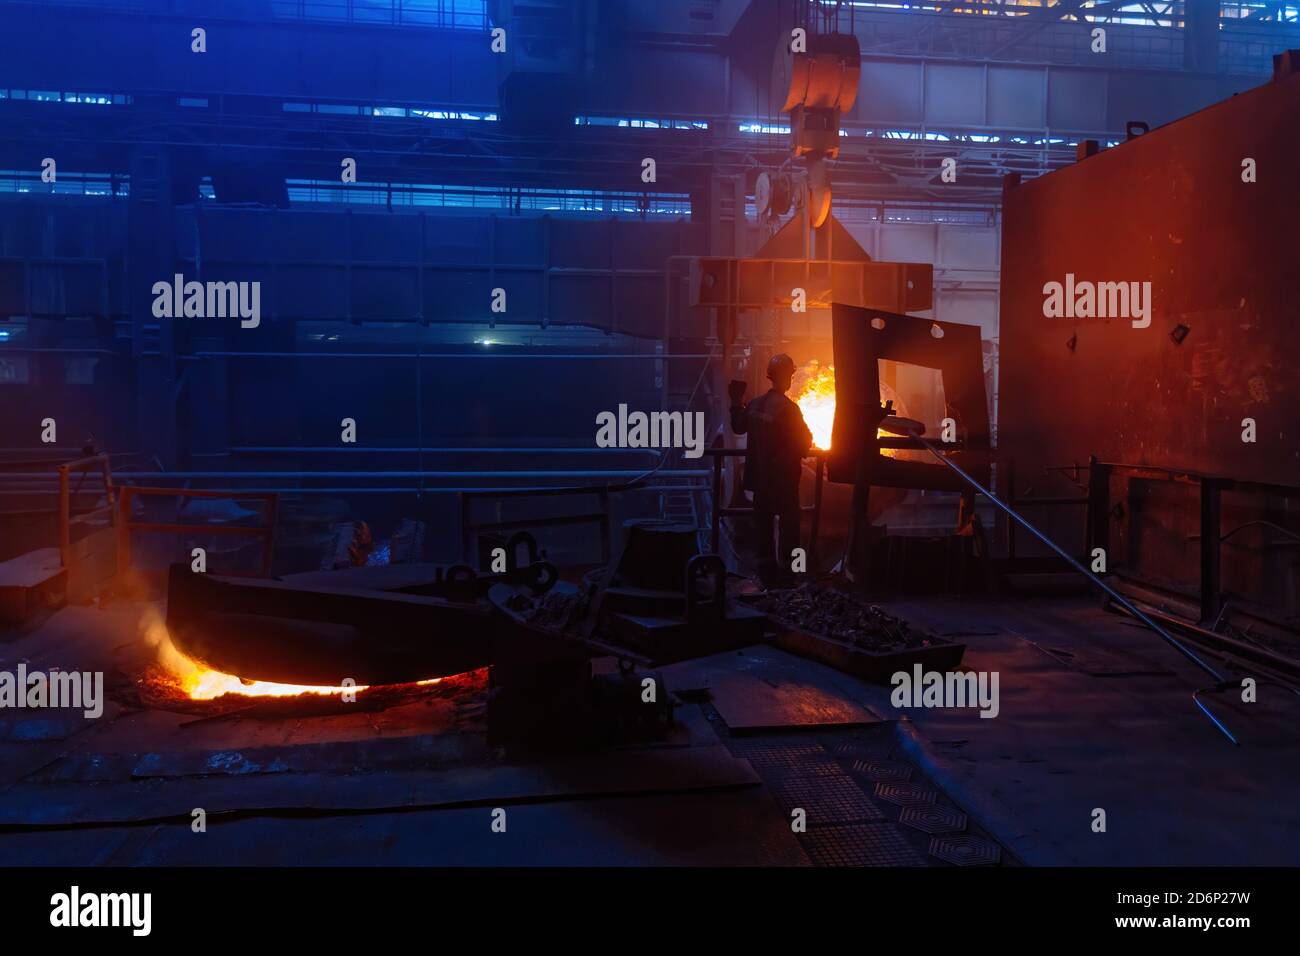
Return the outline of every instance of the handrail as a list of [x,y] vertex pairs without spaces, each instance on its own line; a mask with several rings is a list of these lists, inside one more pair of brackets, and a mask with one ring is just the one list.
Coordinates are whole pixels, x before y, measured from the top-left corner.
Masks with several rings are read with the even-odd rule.
[[[712,499],[710,538],[710,549],[713,554],[720,554],[721,538],[721,518],[734,517],[753,513],[754,508],[722,507],[722,464],[724,458],[742,457],[747,454],[747,449],[716,447],[704,449],[704,454],[713,458],[712,479]],[[813,447],[801,459],[815,459],[814,502],[811,506],[801,506],[800,511],[811,513],[812,517],[809,537],[808,556],[810,565],[814,559],[819,533],[826,460],[829,451]]]
[[[59,507],[60,561],[63,568],[71,568],[75,560],[71,532],[73,524],[81,524],[98,517],[109,516],[110,526],[113,522],[114,506],[114,496],[111,471],[107,454],[98,454],[62,463],[57,466],[59,489]],[[71,513],[73,492],[70,487],[70,476],[72,472],[87,472],[98,468],[103,476],[106,505],[74,517]]]
[[466,492],[460,494],[460,518],[461,552],[464,559],[468,561],[472,540],[472,533],[476,531],[500,531],[514,529],[541,528],[594,523],[599,525],[601,562],[607,565],[611,557],[609,496],[616,490],[605,486],[593,486],[586,488],[562,488],[554,491],[544,490],[530,493],[527,497],[544,497],[554,495],[590,494],[597,497],[599,511],[534,518],[485,522],[473,522],[473,502],[480,499],[506,497],[498,494]]
[[[118,523],[118,573],[124,573],[129,569],[131,560],[131,534],[136,531],[166,533],[228,534],[262,538],[262,561],[260,573],[264,577],[270,575],[274,550],[274,541],[278,512],[279,492],[265,492],[133,486],[122,486],[120,498],[121,519]],[[266,524],[262,526],[223,525],[177,522],[137,522],[131,520],[131,502],[137,496],[225,499],[265,499],[268,503]]]
[[1095,463],[1123,477],[1136,477],[1151,480],[1166,480],[1188,483],[1216,482],[1223,490],[1247,490],[1287,497],[1300,496],[1300,485],[1232,478],[1227,476],[1217,475],[1186,469],[1116,462],[1099,461]]
[[1165,481],[1180,485],[1193,485],[1199,489],[1201,534],[1200,549],[1200,616],[1202,624],[1217,620],[1223,607],[1221,537],[1222,494],[1231,491],[1293,499],[1300,497],[1300,485],[1287,484],[1241,479],[1178,468],[1100,461],[1093,458],[1090,462],[1089,500],[1091,547],[1107,547],[1106,513],[1109,509],[1109,480],[1112,475],[1134,481]]

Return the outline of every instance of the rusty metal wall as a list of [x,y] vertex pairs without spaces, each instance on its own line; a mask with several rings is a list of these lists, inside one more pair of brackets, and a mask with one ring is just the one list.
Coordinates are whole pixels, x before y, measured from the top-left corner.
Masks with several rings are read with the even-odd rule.
[[[1300,253],[1296,242],[1300,189],[1294,166],[1300,159],[1300,75],[1293,73],[1032,182],[1008,189],[1005,195],[1001,300],[1001,386],[999,446],[1023,475],[1097,455],[1103,459],[1189,469],[1266,482],[1300,483],[1300,333]],[[1068,272],[1079,281],[1151,281],[1151,325],[1137,329],[1126,319],[1044,317],[1044,283],[1064,282]],[[1258,442],[1243,444],[1241,421],[1250,416],[1258,422]],[[1243,159],[1255,159],[1258,182],[1243,182]],[[1188,329],[1181,346],[1170,336],[1180,324]]]
[[[1088,457],[1221,475],[1245,481],[1300,485],[1300,253],[1296,239],[1300,189],[1294,170],[1300,155],[1300,74],[1287,68],[1294,53],[1271,82],[1049,175],[1006,190],[1003,221],[998,459],[1014,465],[1019,494],[1078,494],[1063,475],[1043,469],[1087,462]],[[1111,516],[1112,568],[1179,589],[1196,590],[1200,529],[1196,485],[1160,485],[1117,481],[1112,498],[1123,506]],[[1225,507],[1221,528],[1225,590],[1288,615],[1297,614],[1300,570],[1295,541],[1277,526],[1300,530],[1300,509],[1282,500],[1247,494]],[[1044,312],[1046,282],[1065,282],[1068,273],[1079,282],[1151,282],[1150,326],[1136,329],[1131,318],[1048,318]],[[1069,547],[1083,548],[1082,508],[1035,508],[1030,516]],[[1246,417],[1256,420],[1257,442],[1241,440]],[[1243,182],[1243,162],[1253,159],[1257,182]]]

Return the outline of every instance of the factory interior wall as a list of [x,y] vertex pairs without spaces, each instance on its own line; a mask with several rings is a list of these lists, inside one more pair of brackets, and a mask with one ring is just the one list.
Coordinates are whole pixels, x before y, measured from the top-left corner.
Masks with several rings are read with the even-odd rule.
[[[601,458],[555,453],[525,458],[418,451],[429,448],[474,448],[488,434],[499,447],[591,448],[597,413],[627,405],[653,411],[690,393],[701,363],[637,359],[507,359],[507,351],[660,355],[669,347],[663,272],[668,257],[699,250],[699,230],[686,220],[657,221],[304,209],[276,210],[180,207],[175,218],[175,270],[189,279],[263,281],[262,323],[253,329],[222,319],[197,319],[178,329],[176,377],[169,381],[159,322],[132,301],[127,240],[133,205],[125,199],[27,195],[0,199],[0,312],[9,317],[0,349],[0,403],[41,414],[0,416],[0,448],[38,448],[41,419],[57,420],[59,451],[76,450],[88,437],[116,457],[115,468],[151,471],[159,465],[225,474],[248,470],[285,472],[494,471],[514,469],[575,472],[594,467],[638,473],[654,466],[654,455],[614,450]],[[434,490],[439,485],[514,485],[508,478],[430,479],[421,494],[346,496],[349,516],[364,517],[382,531],[411,516],[441,527],[455,525],[457,498]],[[590,556],[596,549],[591,528],[540,533],[565,555]],[[410,476],[390,481],[305,479],[275,486],[418,486]],[[153,424],[160,402],[175,401],[179,432],[175,449]],[[337,448],[344,417],[358,422],[357,449],[295,453],[280,447]],[[615,520],[659,506],[654,494],[639,493],[615,503]],[[530,515],[573,509],[573,502],[532,502]],[[386,357],[329,359],[288,353],[388,353]],[[469,360],[416,359],[417,341],[422,352],[471,353]],[[491,312],[492,290],[506,289],[507,312]],[[366,448],[414,448],[410,455],[368,454]],[[213,478],[207,484],[249,486],[239,479]]]
[[[548,328],[583,327],[593,331],[589,347],[651,353],[666,337],[664,261],[678,252],[700,251],[691,223],[542,218],[468,217],[303,210],[189,209],[178,211],[176,271],[203,281],[254,277],[264,283],[263,320],[255,329],[221,320],[194,320],[187,351],[247,352],[315,350],[412,352],[421,313],[429,327],[425,341],[473,345],[490,322],[498,325],[495,342],[506,346],[526,331],[534,345],[545,344]],[[153,335],[135,346],[143,357],[122,349],[122,323],[157,324],[151,316],[132,318],[125,247],[129,203],[120,200],[30,196],[5,201],[0,232],[0,313],[19,319],[8,330],[0,387],[46,404],[71,434],[94,433],[106,446],[147,448],[148,438],[129,429],[135,413],[123,404],[118,386],[127,380],[142,388],[150,353],[158,354]],[[238,405],[271,399],[315,410],[325,398],[306,389],[295,360],[231,360],[220,366],[241,432],[267,426]],[[557,381],[577,400],[610,406],[604,382],[624,391],[641,383],[652,393],[660,376],[649,359],[628,375],[625,366],[586,362],[561,370],[549,362],[529,370],[514,362],[525,386],[508,394],[557,398]],[[399,359],[356,365],[333,363],[321,387],[335,394],[385,394],[392,400],[413,380],[413,362]],[[456,386],[445,367],[425,378],[430,419],[470,383]],[[491,412],[463,410],[463,418],[444,418],[439,431],[452,437],[471,434]],[[15,419],[0,420],[0,441],[10,447],[29,447],[36,440]],[[544,440],[562,418],[541,416],[527,431]],[[373,429],[376,437],[405,426],[399,413]],[[492,313],[492,290],[499,287],[507,293],[507,312]],[[87,389],[105,399],[87,402],[64,385]],[[572,389],[572,382],[589,374],[589,389]],[[196,389],[196,415],[210,405]],[[312,322],[317,342],[298,333]],[[237,437],[225,426],[212,435]],[[39,345],[49,352],[19,351]]]

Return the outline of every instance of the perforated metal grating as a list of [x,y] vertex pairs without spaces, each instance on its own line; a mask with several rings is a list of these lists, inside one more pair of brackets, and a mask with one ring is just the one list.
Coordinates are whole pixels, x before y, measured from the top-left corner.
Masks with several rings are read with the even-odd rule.
[[886,759],[893,748],[892,737],[879,733],[867,733],[824,745],[830,753],[843,759]]
[[904,782],[911,780],[913,773],[913,768],[909,765],[901,762],[881,760],[853,760],[852,769],[874,780],[881,781]]
[[[996,842],[964,832],[974,824],[963,811],[952,805],[918,767],[899,754],[890,734],[872,733],[873,728],[858,728],[850,732],[825,733],[771,734],[760,737],[724,737],[725,745],[738,757],[750,760],[787,824],[795,807],[806,811],[806,831],[795,835],[802,850],[815,865],[860,866],[925,866],[998,864],[1004,857]],[[938,837],[957,839],[939,844]]]
[[838,776],[791,776],[781,779],[772,786],[771,791],[775,800],[787,814],[795,808],[804,808],[810,829],[828,824],[884,820],[885,816],[881,811],[847,774],[840,772]]
[[796,775],[800,776],[833,775],[843,773],[828,753],[817,744],[740,743],[732,741],[731,751],[737,756],[748,760],[761,775]]
[[930,834],[958,833],[966,829],[968,822],[966,814],[955,808],[943,805],[915,805],[902,808],[899,819],[900,823]]
[[864,866],[877,867],[928,866],[926,858],[908,843],[894,826],[887,824],[867,824],[865,825],[831,826],[813,829],[801,836],[801,842],[814,864],[825,866]]
[[918,784],[904,783],[881,782],[876,785],[875,792],[876,796],[883,800],[898,806],[904,807],[928,804],[935,804],[937,799],[937,791]]
[[996,865],[1001,860],[1001,848],[996,844],[981,837],[970,835],[956,835],[933,838],[928,851],[932,856],[958,866]]

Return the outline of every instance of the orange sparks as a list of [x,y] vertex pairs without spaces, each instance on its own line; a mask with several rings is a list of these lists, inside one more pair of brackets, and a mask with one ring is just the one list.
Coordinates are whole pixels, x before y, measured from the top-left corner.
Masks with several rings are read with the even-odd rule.
[[303,694],[334,695],[349,691],[358,693],[368,689],[367,684],[353,687],[296,685],[265,681],[245,681],[238,677],[211,669],[181,652],[175,645],[162,618],[151,609],[142,623],[145,641],[155,648],[159,663],[192,700],[210,700],[227,695],[241,695],[249,697],[285,697]]
[[[813,446],[825,452],[831,448],[832,436],[836,405],[835,371],[833,366],[824,366],[814,359],[796,371],[791,385],[794,398],[813,437]],[[900,451],[893,449],[882,449],[880,453],[887,457],[899,457]],[[882,384],[882,394],[896,399],[893,391]],[[888,433],[878,428],[876,437],[883,437]]]
[[836,403],[834,368],[830,366],[822,366],[817,360],[813,360],[796,371],[793,381],[794,400],[799,407],[806,423],[812,433],[814,446],[822,450],[828,450],[831,446],[832,433]]

